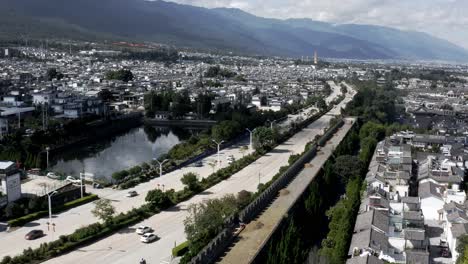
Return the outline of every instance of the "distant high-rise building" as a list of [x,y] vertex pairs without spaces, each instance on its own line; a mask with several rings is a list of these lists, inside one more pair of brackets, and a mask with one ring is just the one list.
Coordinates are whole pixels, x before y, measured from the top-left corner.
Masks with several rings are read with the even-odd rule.
[[6,58],[7,57],[9,56],[9,49],[5,49],[5,54],[4,52]]
[[317,51],[315,51],[314,54],[314,64],[317,65],[318,64],[318,60]]

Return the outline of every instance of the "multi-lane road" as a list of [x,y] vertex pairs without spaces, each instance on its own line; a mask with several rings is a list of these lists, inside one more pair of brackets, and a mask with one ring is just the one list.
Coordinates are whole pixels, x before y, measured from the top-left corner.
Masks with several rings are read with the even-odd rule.
[[[293,153],[300,153],[304,150],[304,146],[317,135],[322,133],[324,128],[329,126],[329,121],[334,117],[330,115],[324,115],[315,122],[295,135],[286,142],[278,146],[269,153],[237,173],[227,180],[220,183],[207,190],[203,194],[197,195],[173,208],[156,215],[144,221],[143,224],[151,226],[161,239],[151,244],[143,244],[139,241],[139,237],[134,232],[136,225],[81,249],[51,260],[45,263],[98,263],[102,262],[117,263],[135,263],[141,258],[145,258],[148,263],[171,263],[171,249],[176,245],[186,240],[183,221],[188,215],[186,209],[191,204],[201,202],[206,199],[218,198],[228,194],[235,194],[242,190],[255,191],[259,183],[264,183],[270,180],[278,171],[280,167],[288,163],[289,156]],[[337,112],[353,98],[349,95],[344,101],[334,108],[331,112]]]
[[[150,263],[165,263],[170,262],[171,250],[175,243],[182,243],[185,239],[183,221],[187,215],[186,209],[188,205],[228,194],[234,194],[242,190],[255,191],[257,186],[260,182],[267,182],[275,175],[280,167],[287,164],[290,154],[302,152],[306,143],[310,141],[327,126],[332,116],[326,114],[318,120],[283,144],[279,146],[263,157],[226,180],[187,201],[142,222],[153,227],[160,240],[150,244],[142,244],[134,231],[134,227],[128,228],[95,243],[60,257],[51,260],[46,263],[98,263],[104,261],[111,263],[136,263],[142,256]],[[24,234],[33,229],[41,228],[47,230],[46,226],[47,218],[40,219],[9,233],[5,232],[0,232],[0,258],[6,255],[13,255],[21,253],[27,247],[36,248],[42,243],[54,240],[60,235],[69,234],[80,227],[96,222],[98,220],[91,214],[94,204],[87,204],[57,215],[53,218],[57,226],[55,232],[46,232],[46,237],[33,241],[24,241]],[[188,172],[194,172],[203,177],[210,175],[213,171],[212,167],[206,164],[217,158],[216,154],[204,159],[202,167],[186,167],[155,179],[145,184],[141,184],[134,188],[140,195],[133,198],[125,198],[126,191],[107,189],[93,191],[112,201],[118,212],[125,212],[144,203],[144,197],[148,191],[158,186],[178,190],[182,189],[181,177]],[[247,139],[245,141],[222,151],[220,167],[228,166],[225,157],[232,155],[237,159],[243,156],[239,147],[249,144]],[[328,103],[340,94],[339,87],[332,87],[333,92],[327,99]],[[339,109],[352,99],[348,97],[330,112],[339,114]]]

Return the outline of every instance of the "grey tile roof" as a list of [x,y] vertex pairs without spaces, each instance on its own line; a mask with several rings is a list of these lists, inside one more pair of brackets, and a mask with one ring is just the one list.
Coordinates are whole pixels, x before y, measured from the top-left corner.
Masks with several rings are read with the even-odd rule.
[[374,210],[372,225],[386,233],[388,233],[389,227],[389,217],[387,213],[379,210]]
[[353,253],[354,248],[362,249],[367,248],[369,247],[370,243],[371,229],[367,229],[363,231],[353,234],[349,250],[348,255],[352,255]]
[[367,229],[370,229],[372,225],[373,216],[374,214],[374,210],[372,210],[358,215],[356,219],[355,227],[354,228],[354,232],[360,232]]
[[406,220],[424,220],[422,212],[418,211],[406,211],[404,212],[403,213],[403,218]]
[[453,223],[451,229],[453,237],[457,238],[465,234],[468,234],[468,224],[465,224]]
[[423,229],[414,229],[406,228],[405,230],[404,228],[404,233],[405,239],[409,240],[424,241],[425,239],[425,230]]
[[413,204],[418,204],[420,203],[420,199],[419,197],[415,197],[405,196],[406,197],[402,197],[401,200],[402,203]]
[[463,211],[455,210],[448,214],[447,215],[447,219],[448,221],[454,223],[452,222],[463,223],[468,223],[468,217],[465,211]]
[[409,264],[428,264],[430,263],[429,256],[429,252],[425,251],[417,250],[407,250],[405,251],[406,255],[406,263]]
[[425,182],[419,184],[418,194],[421,199],[427,198],[430,197],[435,197],[442,200],[443,198],[442,196],[445,189],[445,187],[441,185],[438,185],[432,182]]
[[361,256],[354,257],[347,260],[346,264],[384,264],[384,261],[379,259],[376,257],[372,255],[369,255],[361,257]]

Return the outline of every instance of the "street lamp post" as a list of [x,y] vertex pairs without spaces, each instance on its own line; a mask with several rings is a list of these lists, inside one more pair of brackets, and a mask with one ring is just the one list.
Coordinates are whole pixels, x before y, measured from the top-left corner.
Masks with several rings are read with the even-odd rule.
[[50,147],[46,147],[46,162],[47,170],[49,167],[49,155]]
[[249,132],[250,136],[249,147],[251,151],[253,148],[253,133],[255,130],[256,129],[251,130],[248,128],[245,129]]
[[83,177],[85,176],[84,174],[86,173],[80,173],[80,185],[81,197],[82,199],[84,195],[83,188]]
[[212,141],[216,144],[217,144],[217,163],[219,167],[220,165],[220,145],[225,141],[223,140],[219,142],[218,142],[213,139]]
[[275,121],[274,120],[272,121],[268,120],[266,121],[270,123],[270,129],[273,130],[273,125]]
[[158,163],[160,172],[160,177],[162,177],[162,168],[163,164],[169,161],[169,159],[166,159],[161,162],[159,160],[155,159],[154,160]]
[[51,197],[57,193],[57,191],[54,191],[50,193],[47,193],[48,198],[48,202],[49,216],[49,222],[48,224],[49,226],[52,225],[52,212]]

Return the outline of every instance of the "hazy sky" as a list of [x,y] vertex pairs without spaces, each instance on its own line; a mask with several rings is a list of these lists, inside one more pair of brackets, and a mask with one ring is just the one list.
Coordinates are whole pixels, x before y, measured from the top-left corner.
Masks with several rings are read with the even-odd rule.
[[174,2],[206,7],[226,7],[239,8],[256,15],[265,17],[282,18],[306,18],[335,23],[353,23],[382,25],[411,30],[423,31],[450,41],[468,49],[468,0],[170,0]]

